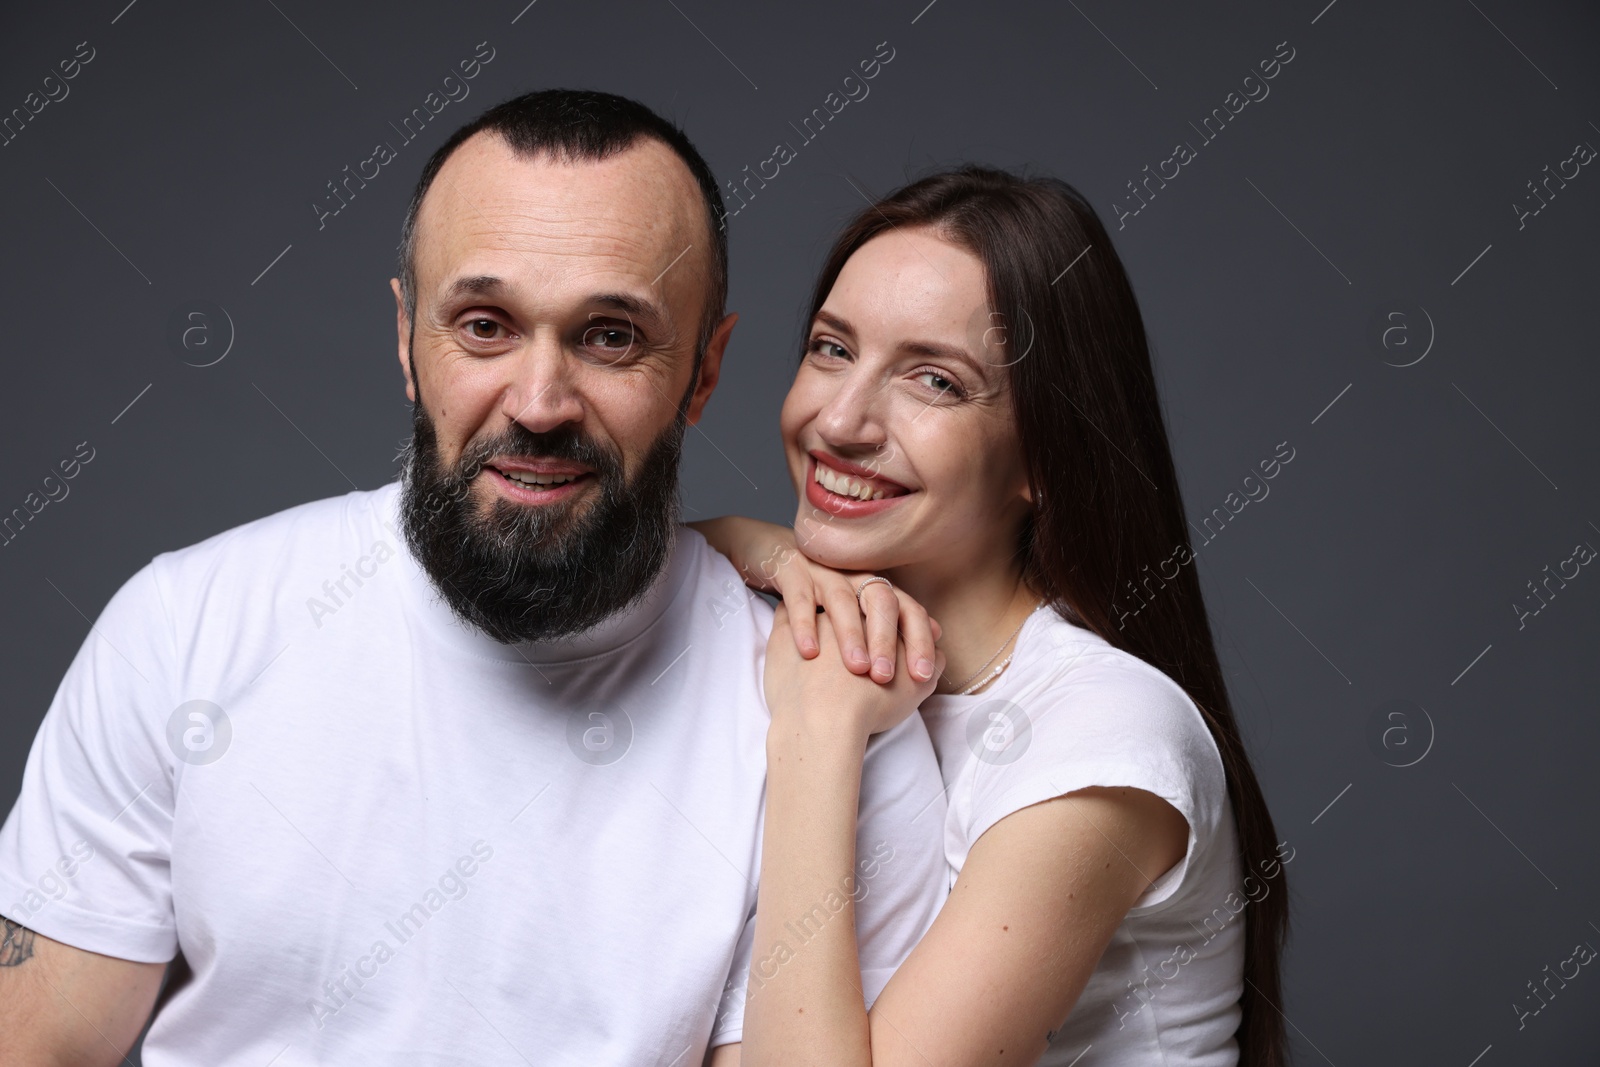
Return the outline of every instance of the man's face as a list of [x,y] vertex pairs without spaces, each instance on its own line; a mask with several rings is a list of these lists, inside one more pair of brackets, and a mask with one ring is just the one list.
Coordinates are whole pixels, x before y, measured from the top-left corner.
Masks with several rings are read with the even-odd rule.
[[498,135],[481,133],[466,141],[443,165],[418,212],[415,255],[416,301],[414,325],[396,297],[400,360],[415,411],[416,432],[407,460],[405,512],[408,541],[458,615],[503,641],[563,636],[586,629],[645,591],[670,548],[679,448],[684,425],[697,421],[716,382],[733,316],[720,323],[695,370],[696,343],[709,286],[710,235],[701,196],[687,167],[667,146],[647,139],[598,163],[518,158]]

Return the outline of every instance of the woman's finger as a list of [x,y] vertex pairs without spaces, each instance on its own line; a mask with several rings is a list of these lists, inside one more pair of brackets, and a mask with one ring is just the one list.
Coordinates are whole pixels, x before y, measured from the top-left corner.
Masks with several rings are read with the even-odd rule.
[[923,682],[932,677],[935,669],[935,635],[933,629],[933,622],[921,605],[908,595],[896,590],[900,636],[904,643],[906,663],[914,681]]
[[809,581],[792,578],[785,582],[782,595],[796,647],[802,657],[808,659],[814,658],[819,652],[815,589]]
[[822,593],[822,599],[843,661],[848,670],[859,675],[867,674],[871,666],[864,633],[863,622],[851,579],[839,574],[836,579],[827,581]]
[[871,666],[871,677],[880,683],[887,683],[893,680],[896,668],[897,648],[900,638],[899,630],[901,604],[895,590],[883,582],[873,582],[862,589],[860,598],[865,616],[866,637]]

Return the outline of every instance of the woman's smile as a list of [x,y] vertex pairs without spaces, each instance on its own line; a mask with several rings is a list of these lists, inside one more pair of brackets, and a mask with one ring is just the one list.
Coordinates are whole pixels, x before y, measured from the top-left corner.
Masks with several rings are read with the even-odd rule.
[[1014,583],[1014,551],[1030,507],[1028,478],[1014,420],[1003,353],[989,348],[972,351],[969,322],[991,318],[985,267],[977,256],[934,228],[919,225],[868,240],[848,258],[812,319],[805,351],[779,421],[800,503],[796,523],[806,534],[806,553],[820,563],[849,570],[897,573],[909,564],[927,581],[989,573],[999,584]]
[[915,491],[848,462],[813,449],[809,454],[805,486],[806,498],[814,507],[841,518],[852,518],[880,514]]

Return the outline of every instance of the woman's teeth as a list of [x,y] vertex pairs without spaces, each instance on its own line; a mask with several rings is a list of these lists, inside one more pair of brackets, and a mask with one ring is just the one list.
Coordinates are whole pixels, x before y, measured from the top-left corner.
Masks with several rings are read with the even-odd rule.
[[579,474],[547,474],[523,471],[499,470],[501,474],[509,480],[526,486],[544,488],[565,484],[578,478]]
[[886,495],[882,489],[875,489],[869,484],[851,476],[836,472],[820,462],[815,462],[815,480],[827,490],[836,494],[854,497],[863,501],[881,499]]

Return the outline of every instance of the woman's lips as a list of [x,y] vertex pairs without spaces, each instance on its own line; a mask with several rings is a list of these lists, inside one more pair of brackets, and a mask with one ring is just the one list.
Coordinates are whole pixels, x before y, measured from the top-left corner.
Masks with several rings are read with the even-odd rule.
[[[835,516],[848,518],[869,516],[883,512],[910,495],[911,491],[884,480],[881,489],[887,493],[881,497],[864,500],[857,496],[831,491],[818,481],[819,465],[825,468],[824,475],[834,479],[837,486],[838,479],[853,478],[858,484],[866,480],[825,464],[814,455],[809,455],[806,475],[805,496],[811,505]],[[895,495],[887,495],[892,486]]]

